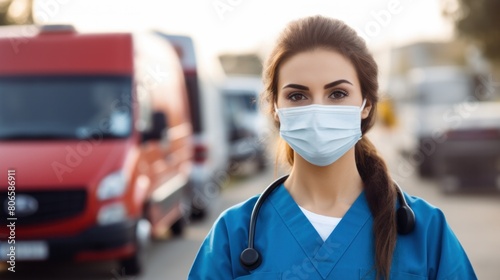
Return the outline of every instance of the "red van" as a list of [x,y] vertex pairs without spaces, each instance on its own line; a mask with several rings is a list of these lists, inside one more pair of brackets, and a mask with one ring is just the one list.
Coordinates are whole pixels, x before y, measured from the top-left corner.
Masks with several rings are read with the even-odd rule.
[[[140,272],[142,249],[149,238],[161,235],[170,227],[176,235],[182,232],[184,217],[182,202],[190,200],[185,197],[193,161],[192,128],[182,67],[172,46],[155,35],[118,33],[81,34],[69,26],[24,26],[0,30],[0,202],[2,223],[9,217],[15,218],[15,261],[73,260],[78,261],[119,259],[126,273],[135,274]],[[11,230],[3,225],[0,229],[0,259],[9,260]],[[8,176],[14,174],[14,188],[7,188],[11,181]]]

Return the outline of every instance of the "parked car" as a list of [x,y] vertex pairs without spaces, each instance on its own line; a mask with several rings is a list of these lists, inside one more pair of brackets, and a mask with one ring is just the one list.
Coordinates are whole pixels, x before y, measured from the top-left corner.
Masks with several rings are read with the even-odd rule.
[[174,46],[181,61],[188,91],[191,116],[193,127],[194,157],[194,163],[189,183],[192,187],[191,202],[191,218],[200,219],[206,216],[211,204],[218,195],[221,185],[225,183],[228,160],[228,145],[225,140],[227,131],[223,125],[224,121],[221,111],[221,98],[219,92],[220,83],[223,77],[221,67],[215,63],[207,63],[208,58],[202,59],[202,63],[198,62],[197,53],[193,39],[184,35],[174,35],[161,32],[155,32],[160,36],[166,39]]
[[461,103],[465,103],[474,99],[474,76],[466,70],[462,68],[454,66],[441,66],[437,67],[416,68],[410,71],[409,76],[409,83],[410,93],[416,108],[416,119],[414,135],[416,142],[413,153],[419,161],[418,169],[421,176],[426,177],[435,177],[437,168],[436,163],[436,155],[435,151],[437,147],[443,140],[443,135],[452,123],[451,119],[458,113],[454,111],[454,106]]
[[257,165],[258,170],[264,170],[267,164],[266,149],[266,136],[269,131],[266,119],[260,110],[259,101],[259,96],[263,89],[261,78],[256,76],[229,76],[226,81],[222,91],[225,102],[225,107],[226,120],[229,131],[230,154],[229,158],[233,165],[237,165],[249,161]]
[[477,102],[468,104],[470,110],[468,116],[461,119],[455,117],[453,126],[446,131],[446,138],[445,142],[439,145],[436,151],[437,169],[437,173],[442,182],[443,191],[453,191],[461,189],[475,190],[484,189],[500,189],[500,102]]
[[[181,205],[185,197],[193,160],[192,130],[182,69],[173,47],[151,34],[109,33],[90,34],[80,33],[70,26],[29,26],[30,35],[23,31],[25,27],[0,32],[0,189],[1,218],[5,220],[7,213],[6,202],[13,194],[7,195],[6,174],[9,169],[16,169],[16,261],[70,260],[75,261],[102,260],[119,260],[126,274],[136,274],[141,271],[144,248],[150,238],[162,236],[170,227],[176,235],[182,233],[184,217]],[[9,233],[6,227],[1,227],[0,235],[0,259],[5,260],[9,244],[5,241]]]

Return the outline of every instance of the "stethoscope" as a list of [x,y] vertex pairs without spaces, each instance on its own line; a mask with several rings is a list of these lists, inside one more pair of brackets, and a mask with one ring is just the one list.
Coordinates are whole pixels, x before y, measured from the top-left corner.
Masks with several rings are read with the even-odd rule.
[[[245,269],[250,270],[256,269],[261,264],[262,260],[259,252],[254,247],[255,228],[259,211],[261,207],[269,195],[287,179],[289,175],[285,175],[270,184],[262,193],[255,204],[251,214],[249,226],[248,239],[248,247],[241,252],[240,257],[240,262]],[[397,230],[398,234],[404,235],[412,232],[415,226],[415,215],[413,211],[407,203],[400,186],[394,180],[394,183],[397,188],[398,201],[400,205],[396,212],[397,220]]]

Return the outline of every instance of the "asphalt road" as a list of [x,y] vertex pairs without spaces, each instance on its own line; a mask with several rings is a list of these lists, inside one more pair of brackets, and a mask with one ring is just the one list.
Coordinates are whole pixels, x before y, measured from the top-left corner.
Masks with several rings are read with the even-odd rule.
[[[393,135],[376,132],[372,133],[371,138],[379,148],[380,152],[387,160],[393,176],[400,184],[406,192],[423,198],[442,209],[455,233],[468,253],[479,279],[494,280],[500,279],[500,197],[497,192],[467,193],[446,194],[440,191],[439,184],[433,181],[421,180],[414,172],[400,168],[406,163],[396,152],[395,145],[397,140]],[[155,241],[150,248],[147,258],[147,269],[141,277],[124,277],[113,263],[92,263],[75,265],[61,264],[44,264],[28,265],[18,264],[16,273],[0,272],[0,279],[85,279],[130,280],[154,280],[165,279],[172,280],[185,279],[199,246],[216,218],[221,211],[262,191],[268,183],[272,181],[274,177],[273,170],[263,173],[246,177],[232,178],[217,200],[213,204],[213,209],[209,216],[203,221],[190,224],[182,238],[169,237],[162,241]]]

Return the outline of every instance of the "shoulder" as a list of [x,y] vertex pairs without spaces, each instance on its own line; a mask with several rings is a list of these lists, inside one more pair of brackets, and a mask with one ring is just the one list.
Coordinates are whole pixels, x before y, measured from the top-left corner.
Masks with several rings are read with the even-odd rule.
[[[406,236],[399,237],[402,247],[417,249],[413,252],[420,252],[426,261],[420,260],[414,262],[419,262],[426,263],[429,279],[477,279],[469,260],[462,246],[446,220],[444,213],[440,209],[421,198],[414,196],[405,195],[408,204],[415,214],[416,223],[415,228],[413,233]],[[409,259],[409,255],[405,253],[403,258]]]
[[405,198],[408,204],[412,209],[415,213],[416,215],[420,215],[426,218],[434,217],[437,218],[443,218],[444,220],[444,215],[442,211],[437,206],[433,205],[424,199],[417,196],[413,196],[405,193]]
[[214,223],[210,231],[203,242],[200,248],[193,264],[188,279],[234,279],[236,275],[242,275],[242,267],[238,266],[239,260],[239,256],[244,248],[248,233],[247,232],[251,212],[258,197],[257,195],[247,200],[231,207],[222,212]]
[[441,209],[422,198],[405,194],[405,198],[408,204],[415,214],[416,224],[415,230],[421,235],[440,235],[450,230],[445,215]]
[[237,227],[248,227],[248,225],[253,208],[257,200],[260,195],[256,195],[242,202],[232,206],[223,211],[219,216],[215,223],[218,224],[224,223],[222,224],[228,225],[233,229]]

